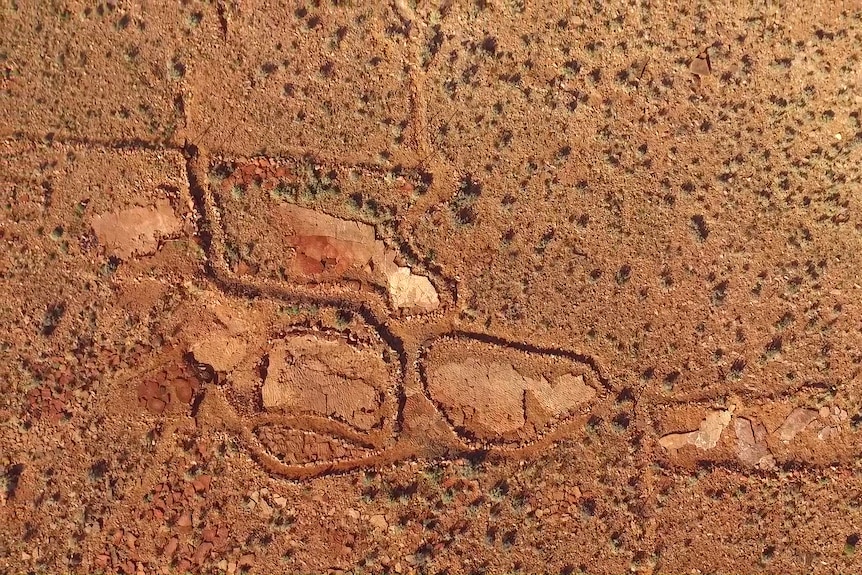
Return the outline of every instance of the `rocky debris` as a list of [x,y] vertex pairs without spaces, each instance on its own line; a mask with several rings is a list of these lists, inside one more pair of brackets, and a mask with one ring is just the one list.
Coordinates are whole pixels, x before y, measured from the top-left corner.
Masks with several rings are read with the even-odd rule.
[[789,442],[800,432],[817,419],[819,415],[819,411],[814,409],[806,408],[795,408],[787,417],[780,427],[775,432],[780,440],[784,442]]
[[172,401],[182,404],[190,404],[199,389],[199,383],[197,379],[186,374],[184,366],[177,365],[161,371],[154,377],[145,379],[140,382],[137,390],[139,403],[153,414],[162,414]]
[[432,399],[439,403],[453,424],[482,439],[496,439],[524,428],[529,423],[539,429],[554,419],[569,413],[576,407],[590,402],[596,396],[596,390],[585,384],[583,376],[568,373],[549,381],[541,375],[537,378],[527,377],[519,373],[512,364],[495,361],[487,362],[471,357],[461,361],[452,361],[440,364],[428,372],[428,391]]
[[376,239],[374,227],[363,223],[342,219],[292,204],[283,204],[279,207],[294,232],[287,239],[287,244],[294,248],[293,270],[300,276],[347,279],[356,271],[382,276],[389,293],[392,306],[400,310],[426,312],[436,310],[441,305],[436,289],[427,277],[413,274],[410,268],[395,265],[396,252],[386,248],[383,241]]
[[164,411],[170,400],[170,394],[167,387],[152,379],[148,379],[141,382],[138,387],[138,395],[139,403],[152,413],[156,414],[160,414]]
[[733,409],[728,410],[712,411],[702,421],[698,430],[684,433],[674,433],[663,436],[659,440],[660,445],[669,450],[677,450],[689,445],[693,446],[701,450],[713,449],[717,444],[724,429],[730,424]]
[[258,428],[255,433],[263,446],[270,454],[286,464],[301,464],[349,458],[354,459],[368,455],[367,450],[344,441],[329,437],[313,432],[298,430],[278,425],[266,425]]
[[734,422],[734,428],[737,439],[737,453],[739,460],[748,465],[764,469],[770,469],[774,467],[775,461],[766,443],[768,433],[764,425],[758,421],[745,418],[737,417]]
[[268,500],[269,493],[268,489],[260,489],[262,490],[252,492],[248,495],[249,499],[248,505],[249,509],[256,509],[258,514],[265,519],[271,518],[273,514],[273,510]]
[[99,243],[105,246],[109,254],[123,259],[155,253],[161,240],[182,231],[182,222],[176,215],[170,203],[166,200],[161,200],[148,207],[137,206],[121,211],[93,216],[91,224]]
[[837,406],[830,408],[825,406],[820,408],[818,415],[820,420],[826,425],[818,432],[818,439],[825,440],[835,439],[841,434],[841,425],[849,419],[848,413]]
[[312,412],[323,416],[336,417],[362,430],[367,430],[380,422],[381,393],[387,389],[389,376],[387,368],[378,354],[351,346],[344,340],[328,340],[309,335],[297,335],[276,342],[269,354],[269,364],[266,377],[261,392],[263,407],[268,410],[284,410],[298,412]]

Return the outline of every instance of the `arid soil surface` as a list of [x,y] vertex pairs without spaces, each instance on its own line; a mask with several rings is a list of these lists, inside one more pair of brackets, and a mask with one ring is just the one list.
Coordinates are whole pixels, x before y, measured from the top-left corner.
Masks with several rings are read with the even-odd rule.
[[650,573],[859,573],[862,569],[862,11],[859,2],[587,2],[487,0],[363,2],[98,2],[9,0],[0,11],[0,184],[3,194],[0,239],[0,573]]

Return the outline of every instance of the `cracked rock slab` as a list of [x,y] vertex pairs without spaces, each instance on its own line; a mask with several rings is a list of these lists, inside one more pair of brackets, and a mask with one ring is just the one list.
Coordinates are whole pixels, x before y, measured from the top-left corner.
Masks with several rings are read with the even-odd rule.
[[449,359],[431,367],[427,373],[427,393],[443,410],[454,427],[482,440],[499,440],[511,437],[531,435],[531,431],[541,430],[551,422],[568,414],[577,408],[590,403],[596,397],[597,391],[585,382],[584,375],[572,372],[549,376],[520,370],[511,360],[507,361],[500,353],[491,357],[468,357],[461,359]]
[[776,432],[779,439],[784,442],[790,442],[801,431],[818,418],[819,414],[817,410],[806,408],[795,408],[787,417],[783,423]]
[[765,427],[762,423],[747,418],[737,417],[734,422],[734,429],[737,439],[737,455],[740,461],[751,466],[763,468],[771,468],[775,465],[775,461],[768,447],[766,440],[768,433]]
[[261,391],[261,397],[264,408],[268,411],[281,411],[307,413],[336,418],[362,430],[369,430],[380,421],[381,394],[387,385],[388,373],[382,359],[371,352],[354,348],[345,342],[320,339],[312,335],[301,335],[287,338],[276,343],[269,354],[269,362],[266,375]]
[[124,210],[93,216],[92,227],[100,243],[104,245],[108,253],[123,259],[152,254],[157,250],[161,240],[182,231],[182,223],[167,200],[160,200],[154,205],[132,207]]
[[702,450],[712,449],[717,445],[722,433],[731,421],[732,410],[711,411],[703,420],[698,430],[682,433],[674,433],[666,435],[659,439],[660,445],[669,450],[677,450],[690,445]]

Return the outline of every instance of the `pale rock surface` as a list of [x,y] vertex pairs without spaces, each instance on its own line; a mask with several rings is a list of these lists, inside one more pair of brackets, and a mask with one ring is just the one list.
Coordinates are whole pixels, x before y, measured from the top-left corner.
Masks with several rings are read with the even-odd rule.
[[373,226],[355,221],[345,220],[316,211],[291,204],[284,204],[279,207],[294,232],[288,238],[288,245],[295,249],[294,271],[301,275],[312,277],[326,275],[342,277],[351,272],[361,271],[379,275],[388,290],[392,306],[400,310],[425,312],[437,309],[440,304],[438,293],[427,277],[413,274],[410,268],[395,265],[396,252],[387,249],[384,243],[376,238]]
[[135,256],[149,255],[156,251],[160,240],[181,231],[182,223],[167,200],[160,200],[153,206],[146,207],[138,206],[117,212],[97,215],[93,217],[91,224],[99,243],[105,246],[109,254],[125,259]]
[[342,341],[332,341],[318,338],[312,335],[301,335],[287,338],[276,343],[269,354],[269,365],[261,392],[264,409],[309,412],[341,419],[360,429],[367,430],[379,422],[380,395],[387,383],[388,373],[382,359],[371,352],[359,350]]
[[[535,407],[549,418],[559,417],[571,411],[575,407],[590,401],[596,396],[596,390],[584,383],[583,376],[568,374],[558,377],[552,383],[543,377],[536,379],[523,376],[510,363],[494,362],[485,363],[473,357],[460,362],[447,362],[431,370],[428,379],[428,390],[431,397],[440,404],[454,425],[468,430],[480,438],[491,439],[519,430],[531,419],[525,399],[529,398],[535,403]],[[539,426],[545,422],[538,421]]]
[[684,433],[674,433],[663,436],[658,442],[666,449],[677,450],[688,445],[692,445],[702,450],[712,449],[717,445],[721,435],[730,422],[732,415],[732,410],[711,411],[701,423],[698,430]]
[[806,408],[795,408],[788,416],[776,432],[780,440],[784,442],[789,442],[800,432],[811,423],[817,419],[819,415],[818,410]]

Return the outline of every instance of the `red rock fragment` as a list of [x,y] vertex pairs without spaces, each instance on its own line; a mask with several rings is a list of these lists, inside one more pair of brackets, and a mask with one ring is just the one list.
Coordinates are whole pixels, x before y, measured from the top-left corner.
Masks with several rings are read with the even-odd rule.
[[172,537],[165,546],[163,550],[163,554],[168,557],[173,557],[178,547],[179,543],[179,539],[176,537]]
[[193,485],[196,491],[200,493],[205,491],[209,489],[211,482],[212,477],[209,475],[202,475],[193,480]]
[[250,567],[254,565],[255,559],[254,554],[243,554],[240,558],[238,563],[240,567]]
[[204,542],[199,545],[196,550],[192,559],[193,563],[197,565],[201,565],[212,550],[214,546],[211,542]]
[[191,514],[188,512],[184,512],[179,518],[176,523],[176,529],[181,533],[190,533],[192,530],[192,525]]
[[147,409],[155,414],[161,414],[164,410],[166,406],[166,403],[160,399],[156,398],[150,398],[147,402]]
[[219,547],[224,546],[228,540],[229,532],[228,528],[224,526],[220,526],[217,531],[217,538],[215,542]]

